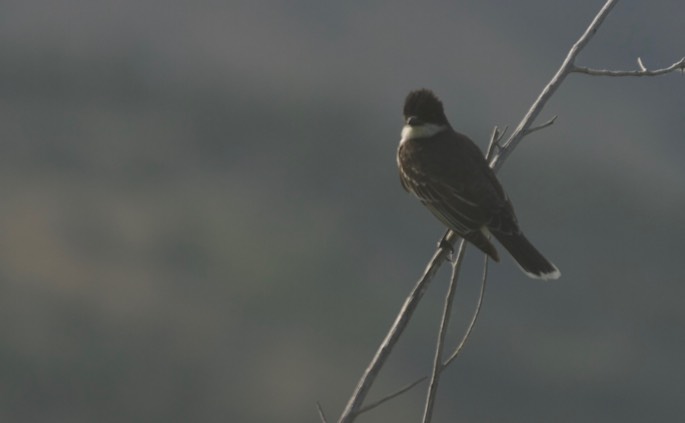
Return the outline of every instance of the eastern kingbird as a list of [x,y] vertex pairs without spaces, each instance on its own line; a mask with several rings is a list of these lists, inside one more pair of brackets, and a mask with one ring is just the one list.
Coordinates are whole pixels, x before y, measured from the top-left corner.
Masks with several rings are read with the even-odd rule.
[[519,228],[512,205],[481,151],[471,139],[453,129],[446,118],[441,101],[429,90],[421,89],[409,93],[405,101],[403,113],[405,119],[397,154],[397,159],[402,187],[416,197],[447,227],[474,245],[494,260],[499,261],[497,250],[489,240],[489,234],[493,235],[510,254],[528,277],[543,279],[556,279],[561,275],[556,266],[549,261],[528,241]]

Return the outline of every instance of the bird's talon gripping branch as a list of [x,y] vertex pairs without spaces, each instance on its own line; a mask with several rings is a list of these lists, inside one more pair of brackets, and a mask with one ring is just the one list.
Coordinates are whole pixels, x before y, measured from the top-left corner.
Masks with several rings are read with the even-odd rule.
[[451,262],[453,261],[454,253],[454,248],[452,244],[447,240],[447,236],[449,235],[449,231],[448,230],[438,243],[438,248],[447,251],[448,255],[447,256],[447,260]]

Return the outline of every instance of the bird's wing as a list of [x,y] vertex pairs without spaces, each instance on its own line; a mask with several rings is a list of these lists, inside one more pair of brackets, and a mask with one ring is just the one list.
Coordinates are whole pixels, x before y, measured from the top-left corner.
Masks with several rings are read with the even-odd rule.
[[431,178],[427,178],[419,182],[405,180],[404,183],[410,186],[408,187],[434,215],[447,226],[460,234],[466,234],[480,229],[487,219],[487,216],[482,208],[468,198],[464,196],[462,191],[454,187]]

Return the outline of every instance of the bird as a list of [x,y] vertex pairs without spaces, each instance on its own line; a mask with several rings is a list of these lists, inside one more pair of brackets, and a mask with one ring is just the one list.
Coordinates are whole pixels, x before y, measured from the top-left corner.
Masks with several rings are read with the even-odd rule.
[[442,102],[430,89],[420,89],[409,92],[403,106],[404,123],[397,152],[397,161],[402,187],[417,198],[445,226],[472,244],[495,261],[500,262],[498,251],[490,240],[490,234],[507,250],[524,273],[531,278],[546,280],[558,279],[561,274],[558,268],[541,254],[526,238],[520,228],[511,202],[480,149],[469,137],[454,130],[446,117]]

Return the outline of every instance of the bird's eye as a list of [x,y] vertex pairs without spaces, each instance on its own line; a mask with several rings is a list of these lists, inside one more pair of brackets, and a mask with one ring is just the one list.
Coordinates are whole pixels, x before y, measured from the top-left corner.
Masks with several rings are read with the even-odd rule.
[[423,121],[419,118],[415,116],[408,116],[406,120],[406,124],[410,126],[419,126],[423,124]]

